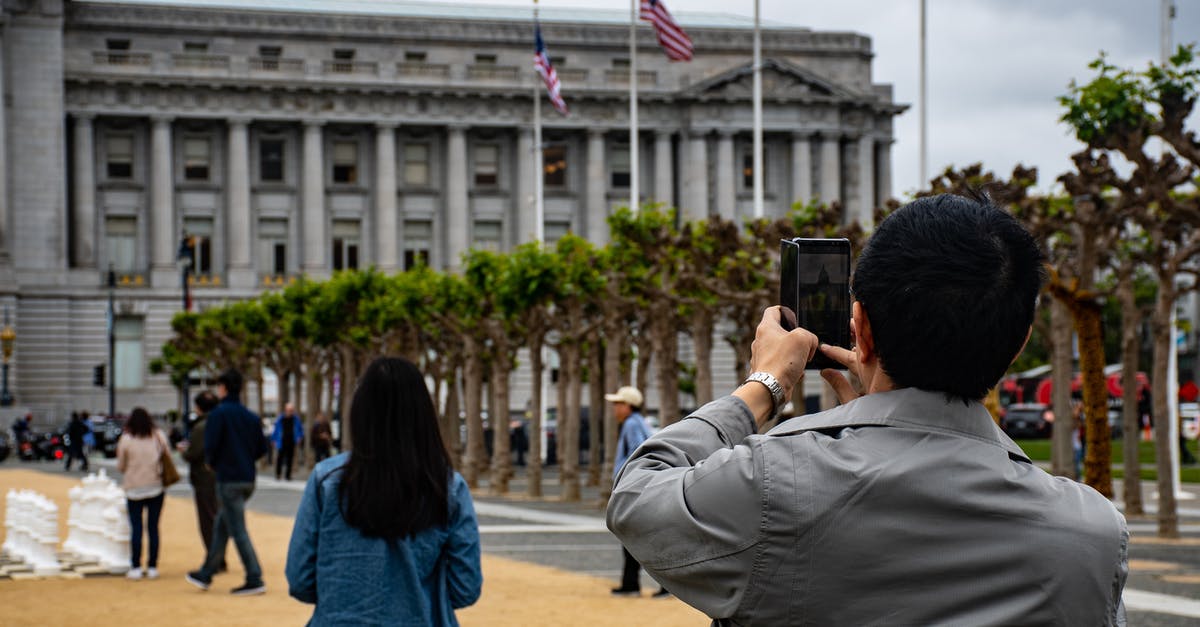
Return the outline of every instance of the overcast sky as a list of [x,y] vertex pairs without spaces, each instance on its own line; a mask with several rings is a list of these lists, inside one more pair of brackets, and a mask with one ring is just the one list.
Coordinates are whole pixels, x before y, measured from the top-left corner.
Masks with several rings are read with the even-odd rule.
[[[1038,167],[1043,189],[1070,166],[1069,155],[1080,147],[1058,120],[1062,112],[1056,100],[1074,77],[1085,81],[1091,75],[1086,64],[1104,50],[1117,65],[1140,68],[1160,56],[1160,0],[928,0],[929,168],[932,174],[951,164],[961,167],[981,160],[986,167],[1006,176],[1017,162]],[[896,101],[914,105],[897,119],[893,159],[893,193],[900,197],[920,187],[917,102],[919,89],[918,74],[919,0],[761,0],[761,19],[823,30],[853,31],[871,36],[875,55],[874,82],[893,84]],[[664,0],[673,12],[703,12],[753,16],[753,0]],[[1175,43],[1200,41],[1200,0],[1176,0]],[[628,7],[627,0],[541,0],[541,6],[604,8]],[[515,0],[467,0],[473,4],[522,5]]]

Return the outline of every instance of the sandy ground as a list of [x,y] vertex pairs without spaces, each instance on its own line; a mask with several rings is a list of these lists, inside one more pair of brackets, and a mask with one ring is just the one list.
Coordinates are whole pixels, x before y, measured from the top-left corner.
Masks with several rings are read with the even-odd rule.
[[[210,591],[200,591],[183,580],[184,573],[198,566],[203,558],[192,501],[179,497],[167,497],[161,526],[162,540],[159,567],[162,578],[156,581],[129,581],[122,577],[0,581],[0,625],[91,625],[96,626],[155,625],[302,625],[310,618],[311,607],[287,597],[284,569],[292,519],[248,511],[248,527],[264,571],[268,593],[259,597],[233,597],[228,590],[242,583],[243,574],[232,543],[229,548],[230,572],[217,577]],[[709,619],[676,599],[612,598],[609,593],[611,581],[501,558],[483,555],[484,587],[478,604],[458,612],[459,623],[465,626],[612,625],[694,626],[707,624]],[[69,488],[79,483],[76,479],[11,468],[0,470],[0,495],[19,488],[33,489],[60,503],[60,538],[65,538]]]

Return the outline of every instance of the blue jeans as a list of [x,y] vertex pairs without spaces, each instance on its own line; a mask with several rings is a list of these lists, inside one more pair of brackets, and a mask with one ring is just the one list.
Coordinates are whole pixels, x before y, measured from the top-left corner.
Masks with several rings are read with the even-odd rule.
[[245,503],[253,493],[255,487],[254,483],[231,482],[227,483],[218,482],[215,487],[219,510],[214,521],[212,538],[204,565],[200,569],[202,575],[210,579],[222,563],[228,541],[231,537],[234,541],[245,570],[247,584],[258,585],[262,583],[262,571],[245,525]]
[[141,564],[143,525],[142,514],[145,509],[147,513],[146,529],[149,539],[149,554],[147,564],[148,568],[156,568],[159,550],[159,520],[164,501],[164,494],[146,499],[134,500],[127,499],[127,509],[131,530],[131,567],[140,568]]

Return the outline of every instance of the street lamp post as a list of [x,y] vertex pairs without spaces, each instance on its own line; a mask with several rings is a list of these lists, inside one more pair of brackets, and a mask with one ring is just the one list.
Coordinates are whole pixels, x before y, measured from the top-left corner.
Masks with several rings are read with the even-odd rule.
[[0,406],[7,407],[13,405],[14,399],[9,389],[9,363],[14,347],[17,332],[10,326],[9,309],[6,305],[4,313],[4,325],[0,332],[0,351],[2,351],[2,383],[0,383]]
[[115,417],[115,380],[116,376],[115,363],[115,302],[116,274],[111,263],[106,276],[107,294],[108,298],[107,305],[107,335],[108,353],[107,357],[108,373],[107,385],[108,389],[108,418]]
[[[180,271],[182,294],[182,304],[184,313],[191,310],[191,300],[188,281],[190,273],[195,261],[195,252],[191,240],[185,231],[182,236],[177,254],[177,266]],[[186,429],[189,404],[189,384],[190,372],[185,372],[181,388],[182,399],[180,416]]]

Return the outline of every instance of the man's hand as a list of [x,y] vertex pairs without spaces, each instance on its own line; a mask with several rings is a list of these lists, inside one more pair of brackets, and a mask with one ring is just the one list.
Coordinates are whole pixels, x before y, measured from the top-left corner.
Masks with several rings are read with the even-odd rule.
[[[839,403],[844,404],[862,396],[852,385],[845,375],[835,369],[829,368],[821,371],[821,376],[833,389],[838,399]],[[824,355],[847,367],[848,371],[858,376],[859,370],[858,356],[856,351],[822,343],[819,348]]]
[[752,346],[752,353],[750,366],[751,372],[763,371],[772,374],[779,382],[786,396],[790,395],[792,389],[803,377],[805,367],[812,358],[819,343],[815,335],[801,327],[788,331],[781,325],[781,307],[775,306],[765,310],[761,321],[756,330],[756,336]]
[[190,443],[188,440],[180,440],[176,445],[176,449],[181,452],[185,452],[189,449]]

